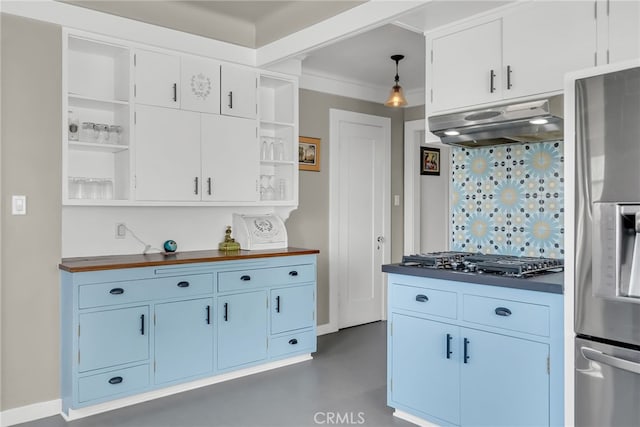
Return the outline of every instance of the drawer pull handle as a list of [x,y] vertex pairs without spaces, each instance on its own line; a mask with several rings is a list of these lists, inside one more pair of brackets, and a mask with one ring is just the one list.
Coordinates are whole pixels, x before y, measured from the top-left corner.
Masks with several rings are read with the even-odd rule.
[[452,351],[451,350],[451,342],[452,338],[451,334],[446,333],[446,358],[449,359],[451,358]]
[[224,303],[224,313],[223,317],[224,321],[228,321],[228,303]]
[[123,382],[123,378],[120,376],[116,376],[118,377],[114,377],[108,380],[109,383],[113,385],[122,383]]
[[115,295],[119,295],[124,293],[124,289],[122,288],[114,288],[110,290],[110,294]]
[[206,323],[209,324],[210,324],[210,305],[207,305],[206,308]]
[[279,313],[280,313],[280,296],[277,296],[276,299],[276,312]]
[[468,346],[470,342],[467,338],[464,338],[464,352],[463,356],[464,360],[464,363],[467,364],[469,359],[468,350]]
[[426,302],[430,299],[425,295],[421,294],[417,294],[419,295],[416,295],[415,300],[419,302]]
[[297,276],[298,276],[298,272],[294,270],[295,271],[291,271],[290,270],[289,275],[294,277]]
[[140,329],[141,335],[145,335],[145,316],[143,313],[140,317],[141,321],[141,327]]
[[295,345],[298,344],[298,340],[294,338],[290,340],[287,342],[291,345]]
[[501,316],[510,316],[512,313],[510,309],[503,307],[499,307],[495,309],[495,314]]
[[190,283],[187,281],[182,281],[177,283],[177,286],[181,288],[185,288],[190,286]]
[[177,102],[177,83],[174,83],[173,86],[173,101],[176,102]]
[[240,280],[243,281],[250,281],[251,279],[252,278],[248,275],[244,275],[240,277]]

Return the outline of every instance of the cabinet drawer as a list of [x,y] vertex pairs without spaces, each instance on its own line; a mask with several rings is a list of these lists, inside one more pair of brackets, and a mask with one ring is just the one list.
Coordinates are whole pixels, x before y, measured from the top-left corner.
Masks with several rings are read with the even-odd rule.
[[81,378],[78,381],[78,402],[84,402],[125,393],[126,393],[149,386],[149,365],[145,365],[147,364],[133,367]]
[[120,304],[157,299],[198,295],[213,293],[213,276],[208,274],[183,276],[167,277],[130,281],[83,285],[79,287],[79,309]]
[[451,292],[397,284],[393,284],[391,288],[391,294],[390,299],[392,308],[404,309],[419,312],[426,314],[449,318],[453,319],[457,318],[457,296],[455,292]]
[[485,325],[542,336],[549,336],[550,315],[548,306],[515,301],[492,298],[470,295],[463,295],[463,317],[464,321]]
[[316,278],[315,273],[315,266],[311,264],[298,265],[258,269],[251,269],[218,273],[218,291],[222,292],[249,289],[273,285],[294,284],[308,282],[315,282]]
[[309,330],[289,334],[275,338],[272,338],[270,342],[269,352],[269,356],[274,357],[280,356],[292,353],[296,353],[305,352],[310,353],[316,351],[316,336],[314,330]]

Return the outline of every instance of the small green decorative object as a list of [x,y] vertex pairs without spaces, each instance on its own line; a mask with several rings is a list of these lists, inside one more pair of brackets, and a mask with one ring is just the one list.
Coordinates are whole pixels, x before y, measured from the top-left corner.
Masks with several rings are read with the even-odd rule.
[[234,240],[231,236],[231,226],[227,226],[225,233],[225,237],[223,242],[219,243],[219,250],[227,252],[234,251],[238,251],[241,249],[239,243]]

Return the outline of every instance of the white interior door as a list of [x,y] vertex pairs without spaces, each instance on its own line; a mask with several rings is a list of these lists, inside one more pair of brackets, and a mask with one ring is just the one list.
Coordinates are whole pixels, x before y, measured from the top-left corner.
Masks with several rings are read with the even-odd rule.
[[[338,315],[338,329],[379,320],[384,317],[384,284],[381,266],[389,261],[390,206],[389,202],[390,182],[390,119],[386,118],[331,109],[330,175],[331,187],[331,226],[330,260],[332,304],[330,316],[332,324]],[[334,311],[337,303],[338,312]]]

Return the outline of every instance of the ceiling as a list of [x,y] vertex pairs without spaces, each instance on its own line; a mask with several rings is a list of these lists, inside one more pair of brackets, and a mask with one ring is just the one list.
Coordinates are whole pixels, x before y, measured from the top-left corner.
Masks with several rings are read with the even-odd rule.
[[[73,4],[137,20],[252,48],[258,48],[360,5],[363,1],[342,0],[266,1],[201,1],[188,0],[178,1],[134,0],[130,1],[60,0]],[[379,88],[392,86],[395,73],[395,64],[389,57],[394,54],[403,54],[406,58],[399,63],[400,83],[407,92],[425,90],[425,44],[423,32],[505,4],[515,0],[494,1],[472,0],[425,1],[424,5],[408,14],[398,18],[393,22],[305,53],[303,63],[303,73],[313,75],[333,78],[366,86]]]

